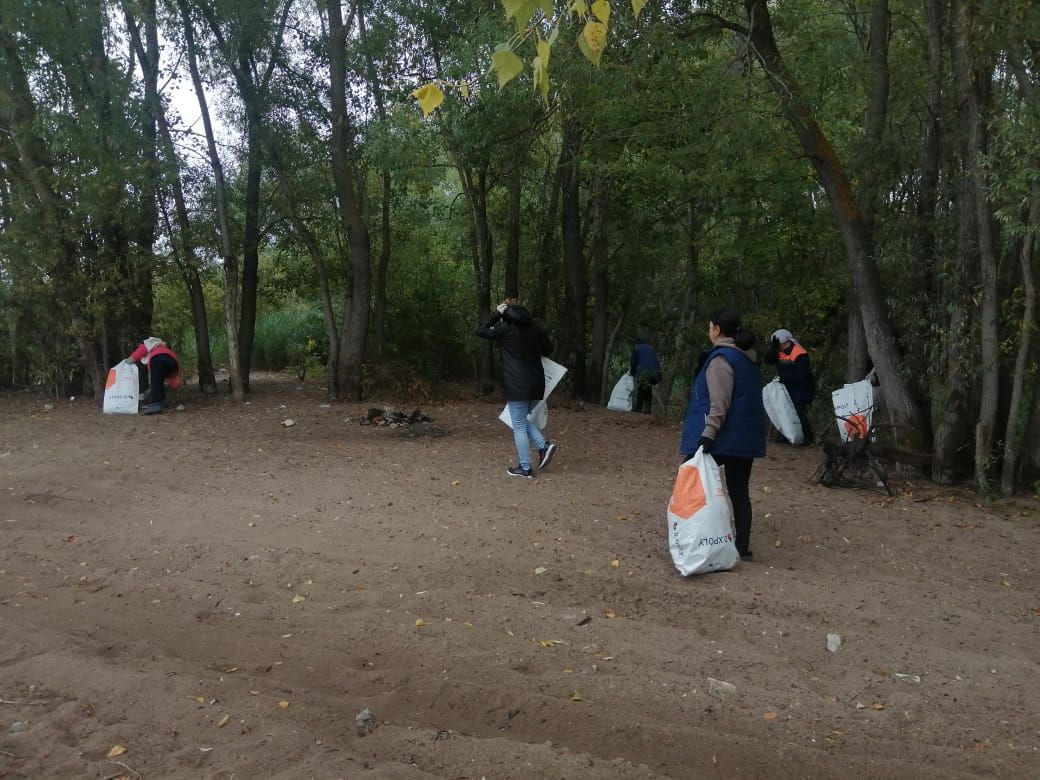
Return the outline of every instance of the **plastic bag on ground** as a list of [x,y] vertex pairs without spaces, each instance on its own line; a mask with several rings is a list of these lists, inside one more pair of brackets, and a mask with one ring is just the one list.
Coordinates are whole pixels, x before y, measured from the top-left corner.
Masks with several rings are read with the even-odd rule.
[[804,434],[799,416],[786,387],[776,378],[765,386],[762,390],[764,407],[771,423],[791,444],[798,445],[804,443]]
[[731,569],[739,559],[732,528],[733,510],[723,480],[720,468],[711,456],[698,449],[694,456],[680,467],[667,511],[669,546],[673,561],[682,576]]
[[632,411],[632,396],[634,391],[635,383],[634,377],[628,373],[624,373],[613,388],[607,407],[611,410],[628,412]]
[[120,362],[109,370],[104,393],[103,414],[137,414],[138,410],[139,382],[137,365]]

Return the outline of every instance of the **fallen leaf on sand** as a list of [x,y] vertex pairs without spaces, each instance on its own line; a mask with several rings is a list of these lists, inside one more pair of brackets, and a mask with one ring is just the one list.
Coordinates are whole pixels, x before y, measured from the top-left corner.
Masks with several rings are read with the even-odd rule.
[[575,691],[570,694],[570,700],[576,702],[583,701],[583,698],[579,692]]
[[537,640],[540,646],[546,648],[550,648],[554,646],[564,644],[562,640],[548,639],[543,639],[541,640]]
[[1014,584],[1010,581],[1006,579],[1005,579],[1001,581],[1001,585],[1008,588],[1013,588]]
[[886,708],[885,704],[880,702],[876,702],[870,705],[871,709],[880,711]]
[[453,480],[451,484],[454,486],[458,486],[460,483],[460,481],[458,480]]
[[615,618],[616,614],[614,610],[609,609],[604,611],[604,616],[609,619]]
[[197,696],[195,697],[190,697],[195,701],[201,704],[205,703],[205,698],[202,696]]
[[538,566],[534,571],[535,574],[538,575],[544,574],[547,570],[545,567]]
[[295,604],[304,603],[302,602],[306,601],[306,597],[305,597],[301,595],[297,595],[293,597],[292,602]]
[[765,720],[769,721],[773,721],[777,720],[779,716],[777,712],[772,711],[768,711],[763,716]]
[[610,565],[614,568],[616,569],[620,567],[620,561],[617,559],[613,559],[615,560],[612,560]]
[[107,758],[111,759],[125,754],[127,750],[124,746],[120,745],[114,745],[107,754]]
[[223,728],[230,720],[230,716],[226,714],[218,723],[218,728]]
[[426,622],[425,621],[421,619],[417,619],[415,622],[415,627],[420,628],[426,626]]
[[285,700],[282,700],[278,702],[278,706],[283,709],[287,709],[290,705],[289,701]]

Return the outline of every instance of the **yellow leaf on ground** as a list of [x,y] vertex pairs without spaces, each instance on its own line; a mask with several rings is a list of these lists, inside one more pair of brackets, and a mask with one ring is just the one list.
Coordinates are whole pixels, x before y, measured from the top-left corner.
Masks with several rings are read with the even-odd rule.
[[870,705],[871,709],[880,711],[886,708],[885,704],[880,702],[876,702]]
[[110,750],[107,755],[109,759],[117,757],[126,753],[127,749],[121,745],[114,745]]
[[290,705],[290,702],[286,700],[282,700],[278,702],[278,706],[283,709],[288,709]]
[[554,646],[564,644],[563,640],[547,639],[537,640],[539,645],[546,648],[550,648]]
[[307,599],[301,595],[295,595],[292,600],[292,603],[296,604],[303,603]]
[[195,696],[197,697],[192,697],[195,701],[201,704],[205,703],[205,698],[201,696]]
[[421,619],[417,619],[415,622],[415,627],[420,628],[426,626],[426,622],[425,621]]
[[777,720],[779,716],[777,712],[772,711],[768,711],[763,716],[765,720],[769,721],[773,721]]
[[218,724],[218,728],[224,727],[230,720],[230,716],[225,714]]
[[570,694],[570,700],[576,702],[583,701],[583,698],[579,692],[575,691]]
[[616,559],[612,560],[610,565],[614,568],[616,569],[620,567],[620,563],[619,559]]
[[609,610],[605,610],[604,614],[606,618],[611,619],[616,617],[616,614],[614,610],[608,609]]

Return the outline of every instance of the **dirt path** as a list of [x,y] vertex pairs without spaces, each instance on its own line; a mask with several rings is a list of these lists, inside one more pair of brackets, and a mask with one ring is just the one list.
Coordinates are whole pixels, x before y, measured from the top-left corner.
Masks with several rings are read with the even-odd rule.
[[[436,422],[397,430],[344,421],[363,407],[324,405],[320,389],[270,381],[243,407],[186,395],[188,410],[147,418],[104,417],[88,402],[52,402],[17,394],[0,403],[0,777],[112,777],[128,766],[127,776],[464,778],[835,777],[1036,777],[1040,770],[1040,602],[1038,501],[983,508],[967,495],[905,485],[895,500],[862,491],[824,490],[808,483],[816,453],[779,449],[754,467],[755,561],[729,573],[682,579],[671,569],[663,513],[675,473],[678,426],[602,411],[554,411],[549,433],[562,447],[552,467],[533,483],[504,476],[512,445],[492,403],[423,406]],[[354,716],[367,706],[375,715],[375,729],[359,737]],[[737,692],[722,700],[709,693],[708,677],[735,684]],[[830,631],[843,635],[842,649],[832,655],[824,647]]]

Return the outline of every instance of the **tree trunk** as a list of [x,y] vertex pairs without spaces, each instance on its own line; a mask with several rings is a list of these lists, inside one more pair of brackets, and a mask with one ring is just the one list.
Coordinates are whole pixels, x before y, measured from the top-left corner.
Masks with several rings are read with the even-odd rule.
[[[491,308],[491,279],[493,267],[493,247],[487,207],[488,186],[487,179],[487,164],[482,164],[475,174],[462,161],[456,154],[456,166],[467,202],[471,233],[474,269],[476,316],[479,323],[489,318]],[[490,394],[494,388],[492,343],[481,340],[480,345],[481,355],[478,390],[481,394]]]
[[233,250],[227,202],[227,190],[222,165],[216,145],[214,133],[197,60],[194,27],[186,0],[177,0],[183,22],[188,63],[204,127],[209,161],[214,174],[214,190],[221,255],[224,267],[225,283],[225,329],[228,343],[229,375],[233,400],[241,403],[244,399],[244,390],[240,367],[240,357],[238,345],[238,307],[239,273],[238,259]]
[[371,256],[370,237],[357,187],[359,180],[354,150],[353,128],[347,111],[346,90],[347,67],[345,46],[346,36],[339,0],[326,0],[329,24],[330,100],[332,112],[332,166],[340,219],[350,247],[352,279],[350,306],[341,332],[340,373],[338,384],[341,393],[353,400],[360,401],[363,395],[363,368],[368,336],[371,291],[370,286]]
[[245,214],[243,238],[242,288],[239,329],[242,383],[245,391],[249,391],[250,377],[257,311],[258,279],[259,273],[260,207],[262,167],[262,132],[259,106],[247,106],[247,154],[245,196]]
[[606,406],[609,402],[611,388],[609,371],[610,365],[610,359],[617,336],[625,319],[625,310],[622,308],[605,344],[604,351],[605,357],[602,364],[600,379],[601,393],[599,400],[600,406]]
[[537,280],[532,311],[537,318],[546,320],[549,309],[549,292],[553,266],[553,252],[558,221],[558,214],[564,170],[561,157],[553,167],[548,196],[548,207],[546,211],[540,238],[537,259]]
[[787,118],[811,162],[824,189],[844,243],[850,275],[859,305],[870,355],[884,390],[886,406],[901,437],[913,444],[928,440],[927,421],[921,413],[921,405],[908,379],[885,304],[885,297],[879,271],[873,256],[873,240],[864,222],[843,165],[832,145],[818,124],[800,84],[786,68],[777,47],[766,0],[744,0],[751,28],[748,33],[754,52],[768,75]]
[[607,218],[610,198],[609,183],[601,177],[596,180],[594,195],[591,258],[591,265],[593,269],[593,297],[592,350],[589,376],[591,380],[587,389],[587,400],[597,402],[606,390],[602,381],[603,369],[608,357],[606,350],[607,344],[608,309],[609,259],[607,231]]
[[580,197],[580,173],[579,158],[582,141],[582,129],[575,119],[569,118],[564,121],[560,164],[563,169],[561,229],[566,277],[565,314],[567,318],[567,359],[570,365],[569,375],[572,391],[576,397],[584,397],[586,386],[586,348],[585,343],[587,288],[586,271],[581,228]]
[[522,173],[521,164],[517,162],[508,180],[507,197],[507,226],[505,262],[504,273],[504,293],[506,298],[519,298],[519,273],[521,221]]
[[847,357],[846,382],[856,382],[862,380],[870,370],[870,360],[866,336],[863,325],[860,309],[853,290],[849,290],[846,294],[847,320]]
[[662,373],[662,380],[658,386],[657,394],[663,414],[667,413],[676,378],[680,371],[691,364],[688,355],[690,336],[697,331],[695,320],[699,278],[699,244],[701,223],[696,199],[691,198],[688,203],[687,248],[687,260],[682,285],[681,302],[673,336],[672,360],[664,363]]
[[933,480],[946,484],[955,479],[959,470],[958,453],[966,449],[971,397],[971,384],[965,357],[973,351],[971,344],[971,294],[976,268],[979,264],[978,221],[979,211],[976,202],[980,195],[972,168],[979,141],[977,135],[981,130],[976,113],[977,108],[971,61],[966,46],[965,32],[960,29],[965,20],[962,14],[954,12],[952,21],[952,58],[959,124],[962,134],[959,144],[961,163],[958,179],[958,230],[952,264],[947,273],[943,293],[944,310],[949,312],[949,324],[945,331],[947,357],[946,398],[941,419],[936,428],[932,464]]
[[[392,239],[391,220],[392,181],[389,168],[383,168],[382,173],[382,190],[380,212],[380,251],[377,268],[377,276],[375,310],[376,328],[375,345],[377,357],[382,359],[385,355],[387,319],[387,277],[391,254]],[[376,104],[378,118],[385,124],[387,120],[387,116],[381,81],[378,77],[372,52],[368,42],[364,5],[361,0],[357,0],[355,8],[360,38],[365,55],[369,81]]]
[[917,260],[919,289],[927,300],[933,286],[936,242],[935,225],[941,150],[941,136],[940,119],[942,111],[943,55],[943,29],[944,17],[942,0],[926,0],[927,30],[927,66],[924,135],[922,145],[921,180],[916,208],[916,242],[915,253]]
[[318,239],[310,229],[300,215],[295,196],[294,189],[285,165],[276,149],[271,149],[272,166],[279,181],[284,203],[284,211],[297,236],[306,248],[313,262],[319,283],[319,292],[329,350],[329,357],[326,369],[326,383],[329,396],[333,398],[339,397],[338,381],[340,357],[340,335],[335,316],[327,263]]
[[969,155],[966,161],[972,178],[975,196],[979,275],[981,284],[980,341],[981,372],[979,417],[975,428],[975,483],[981,493],[989,490],[999,399],[999,352],[1000,348],[997,261],[992,214],[989,203],[983,165],[988,146],[986,123],[992,112],[992,67],[975,60],[975,20],[973,0],[955,0],[954,35],[966,61],[964,65],[968,79],[964,92],[969,101],[967,108],[969,127]]
[[1036,288],[1032,270],[1032,253],[1040,215],[1040,185],[1033,183],[1030,188],[1030,205],[1026,225],[1026,229],[1019,255],[1024,291],[1024,298],[1018,349],[1012,377],[1012,389],[1007,422],[1005,428],[1003,461],[1001,479],[1001,489],[1004,496],[1011,496],[1015,489],[1015,474],[1024,430],[1026,426],[1029,410],[1023,406],[1024,388],[1032,342],[1032,336],[1036,326]]

